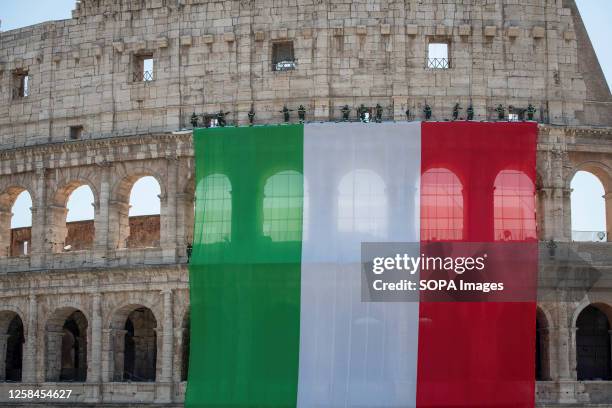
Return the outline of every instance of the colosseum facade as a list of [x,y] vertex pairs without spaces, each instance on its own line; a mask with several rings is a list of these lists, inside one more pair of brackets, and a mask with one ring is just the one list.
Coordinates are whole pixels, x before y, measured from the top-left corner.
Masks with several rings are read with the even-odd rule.
[[[474,107],[474,120],[496,120],[500,103],[523,120],[527,107],[533,104],[540,127],[538,150],[538,223],[541,242],[537,397],[540,406],[612,406],[612,378],[584,378],[578,368],[581,357],[577,342],[580,315],[594,309],[612,325],[612,242],[572,242],[570,183],[577,170],[593,173],[605,187],[608,241],[612,241],[612,98],[574,0],[223,0],[77,0],[71,19],[49,22],[0,33],[0,384],[0,406],[25,406],[9,397],[9,389],[72,389],[71,399],[54,403],[58,406],[127,406],[139,402],[154,406],[182,406],[186,384],[189,326],[188,248],[193,236],[194,174],[191,116],[223,111],[230,124],[247,124],[249,111],[255,111],[255,123],[283,122],[283,106],[290,108],[293,121],[299,104],[306,108],[306,121],[339,120],[344,104],[350,107],[382,105],[384,120],[422,120],[425,105],[432,106],[432,120],[450,120],[454,104]],[[129,197],[133,184],[143,176],[152,176],[160,183],[160,215],[138,219],[129,216]],[[79,186],[88,185],[94,196],[94,221],[79,224],[66,222],[68,196]],[[26,190],[32,198],[32,227],[11,230],[12,207],[17,196]],[[447,53],[440,66],[432,65],[428,45],[444,43]],[[278,69],[287,60],[291,69]]]

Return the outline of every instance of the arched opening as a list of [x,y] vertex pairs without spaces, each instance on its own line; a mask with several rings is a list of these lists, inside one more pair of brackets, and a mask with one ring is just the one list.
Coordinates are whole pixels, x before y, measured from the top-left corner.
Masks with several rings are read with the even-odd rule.
[[524,172],[515,170],[503,170],[497,176],[494,182],[494,239],[498,241],[514,241],[537,240],[535,209],[535,190],[533,181]]
[[585,171],[578,171],[571,180],[571,217],[572,241],[603,242],[607,241],[606,214],[606,205],[604,197],[605,193],[604,187],[600,179],[592,173]]
[[196,237],[198,242],[209,244],[227,242],[231,242],[232,211],[231,184],[227,176],[220,174],[213,174],[206,176],[199,184],[197,197],[203,197],[202,203],[200,203],[203,213],[199,220],[202,223],[196,226],[196,233],[206,233],[201,237]]
[[338,230],[342,233],[360,233],[373,239],[386,237],[388,228],[388,202],[385,182],[378,174],[371,170],[365,169],[356,169],[345,175],[340,181],[338,188]]
[[93,192],[88,185],[80,185],[73,190],[68,197],[66,204],[67,213],[66,216],[66,236],[64,242],[64,251],[88,250],[93,248],[95,234],[94,221],[95,213]]
[[190,313],[188,312],[183,320],[182,329],[183,333],[182,338],[181,363],[181,381],[187,381],[188,377],[189,363],[190,337]]
[[303,190],[303,178],[302,174],[296,171],[284,171],[275,174],[267,179],[264,188],[263,211],[263,224],[262,229],[263,235],[275,242],[298,241],[302,239]]
[[129,211],[128,215],[129,229],[129,235],[127,238],[127,248],[133,248],[160,247],[160,229],[161,189],[159,183],[155,177],[149,176],[145,176],[136,180],[132,185],[129,198]]
[[87,348],[88,344],[87,337],[88,322],[84,314],[79,310],[72,308],[61,308],[56,311],[47,323],[46,331],[47,361],[46,377],[47,381],[58,382],[83,382],[86,380],[87,368]]
[[29,192],[21,187],[10,187],[0,194],[0,256],[22,256],[29,255],[31,251],[31,235],[32,215],[31,210],[32,204],[32,200]]
[[26,256],[30,254],[31,250],[31,238],[32,216],[31,210],[32,206],[32,200],[28,191],[22,190],[16,198],[11,209],[12,216],[11,221],[10,248],[10,256]]
[[151,310],[141,306],[127,307],[120,310],[114,324],[116,328],[115,333],[114,356],[115,364],[114,381],[127,381],[142,382],[155,381],[157,361],[157,341],[156,334],[157,322]]
[[0,381],[13,382],[20,382],[22,378],[23,346],[25,340],[24,335],[24,329],[22,320],[19,315],[11,311],[4,311],[0,313],[0,328],[2,336],[0,338],[0,364],[4,364],[3,368],[0,365]]
[[423,173],[421,177],[421,241],[451,241],[462,240],[464,235],[464,203],[462,183],[453,172],[445,168],[432,168]]
[[537,308],[536,317],[536,342],[535,346],[536,352],[536,359],[535,378],[539,381],[550,380],[550,377],[549,345],[548,322],[544,313],[540,308]]
[[577,376],[577,380],[611,380],[612,378],[610,355],[610,325],[607,315],[597,307],[593,305],[588,305],[579,315],[576,322],[576,342]]

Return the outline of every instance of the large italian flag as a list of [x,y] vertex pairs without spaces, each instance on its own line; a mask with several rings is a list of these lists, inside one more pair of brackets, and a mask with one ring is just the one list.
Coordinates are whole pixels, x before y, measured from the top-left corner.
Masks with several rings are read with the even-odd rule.
[[216,128],[195,130],[196,212],[193,254],[190,262],[191,340],[186,407],[297,407],[304,408],[371,407],[534,407],[535,299],[517,302],[365,302],[361,298],[361,242],[487,242],[506,241],[535,242],[534,182],[537,127],[534,123],[408,122],[375,124],[341,123]]

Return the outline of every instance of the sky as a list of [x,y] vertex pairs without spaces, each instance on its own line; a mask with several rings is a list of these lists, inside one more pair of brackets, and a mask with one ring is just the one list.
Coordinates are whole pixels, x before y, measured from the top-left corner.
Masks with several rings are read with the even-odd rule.
[[[75,0],[0,0],[0,30],[8,30],[51,20],[70,19]],[[612,48],[609,44],[612,33],[612,26],[609,22],[612,18],[612,0],[575,0],[578,6],[590,37],[609,85],[612,89]],[[605,222],[600,217],[604,203],[601,192],[602,186],[595,177],[581,171],[572,182],[573,193],[572,214],[572,229],[587,231],[605,230]],[[80,209],[69,212],[69,219],[83,219],[90,216],[91,209],[88,205],[92,198],[85,189],[80,189],[73,199]],[[160,187],[152,179],[148,179],[137,187],[140,193],[147,193],[154,196]],[[155,201],[148,200],[143,202],[142,207],[137,202],[135,208],[129,211],[135,215],[140,214],[155,213],[156,206],[147,204]],[[25,211],[18,211],[12,224],[17,225],[27,224],[29,218]],[[31,207],[26,198],[20,196],[17,208],[27,208]]]

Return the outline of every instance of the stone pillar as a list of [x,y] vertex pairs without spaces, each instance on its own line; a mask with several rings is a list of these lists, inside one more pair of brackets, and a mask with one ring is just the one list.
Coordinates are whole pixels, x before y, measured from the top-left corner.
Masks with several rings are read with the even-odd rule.
[[193,201],[194,197],[184,193],[178,193],[176,203],[177,211],[177,228],[176,232],[177,256],[180,260],[180,258],[186,259],[187,256],[186,251],[187,245],[193,241],[194,213]]
[[558,329],[557,337],[558,339],[558,355],[559,359],[558,368],[558,403],[573,403],[577,402],[577,394],[578,390],[576,382],[577,377],[576,372],[576,357],[575,352],[576,343],[575,341],[577,328],[573,327],[562,327]]
[[7,341],[9,337],[9,335],[5,334],[0,334],[0,381],[4,381],[5,380],[6,370],[6,359],[7,345]]
[[65,244],[65,240],[67,232],[66,224],[67,208],[64,206],[60,206],[52,204],[47,206],[47,212],[48,216],[47,223],[46,235],[49,246],[52,253],[62,253]]
[[183,343],[184,339],[183,332],[187,329],[180,327],[174,328],[174,337],[175,341],[174,356],[173,369],[172,380],[175,384],[181,382],[182,375],[183,357],[183,349],[184,345]]
[[103,175],[101,179],[97,210],[95,216],[94,225],[95,231],[94,254],[94,263],[98,265],[104,264],[106,259],[106,254],[108,249],[109,229],[109,221],[110,187],[110,175],[111,165],[107,163],[100,164]]
[[47,331],[45,340],[46,354],[46,364],[45,373],[46,371],[45,381],[55,382],[59,381],[62,367],[62,346],[63,332],[59,331]]
[[108,240],[109,250],[114,250],[127,247],[127,240],[130,234],[129,219],[129,203],[124,201],[110,200],[109,203]]
[[22,382],[27,383],[32,383],[36,382],[36,363],[37,349],[36,345],[37,341],[37,304],[35,295],[31,294],[29,297],[27,331],[23,352],[22,373]]
[[177,219],[177,200],[176,200],[178,180],[178,160],[176,157],[166,156],[167,170],[167,180],[165,188],[165,195],[164,199],[160,198],[161,209],[160,214],[160,245],[162,249],[162,254],[164,261],[171,262],[176,261],[176,241]]
[[101,383],[102,373],[102,338],[103,334],[102,329],[101,302],[101,293],[94,293],[92,299],[91,328],[91,335],[90,344],[91,350],[90,354],[91,358],[87,365],[88,370],[87,377],[87,382],[94,383]]
[[172,383],[173,353],[174,335],[172,293],[171,289],[165,289],[161,292],[163,296],[163,325],[161,353],[161,373],[158,382],[163,384],[158,385],[158,389],[156,393],[156,402],[171,402]]
[[44,258],[48,249],[45,245],[45,240],[46,236],[45,232],[46,212],[45,214],[46,202],[46,190],[45,169],[39,166],[36,170],[36,175],[35,190],[32,197],[33,203],[31,211],[32,216],[31,243],[31,266],[34,268],[42,267],[44,264]]
[[125,337],[127,330],[113,329],[110,334],[111,338],[111,343],[113,360],[110,362],[113,366],[111,367],[112,377],[112,381],[123,381],[124,360]]
[[11,256],[11,223],[12,213],[10,208],[6,209],[0,208],[0,256]]
[[164,309],[162,343],[162,368],[160,382],[167,382],[171,381],[172,377],[173,351],[173,345],[174,341],[173,336],[173,314],[172,293],[171,289],[166,289],[162,291],[163,297],[163,305]]
[[605,201],[606,224],[607,240],[608,242],[612,242],[612,192],[607,192],[603,197]]
[[102,382],[109,382],[113,380],[114,361],[113,352],[113,329],[102,329],[102,342],[101,379]]

